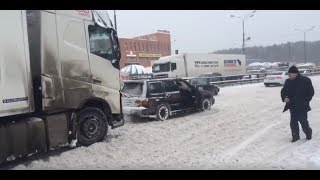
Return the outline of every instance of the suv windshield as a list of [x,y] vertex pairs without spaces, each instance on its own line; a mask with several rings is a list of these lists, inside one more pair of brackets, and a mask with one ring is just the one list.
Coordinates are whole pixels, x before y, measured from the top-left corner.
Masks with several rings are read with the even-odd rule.
[[152,71],[155,72],[166,72],[170,71],[170,63],[166,63],[162,64],[154,64],[153,67]]
[[143,83],[132,82],[128,83],[126,82],[123,87],[122,92],[129,95],[134,96],[141,96],[143,92]]

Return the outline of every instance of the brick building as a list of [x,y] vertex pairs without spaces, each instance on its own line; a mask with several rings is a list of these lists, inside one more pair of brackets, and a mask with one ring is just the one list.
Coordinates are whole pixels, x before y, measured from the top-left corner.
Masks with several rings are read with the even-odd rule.
[[121,51],[121,56],[120,67],[122,68],[128,65],[133,64],[138,64],[143,66],[148,67],[152,66],[154,61],[159,59],[160,57],[165,56],[171,55],[171,47],[170,32],[165,30],[159,30],[155,33],[141,36],[132,38],[119,38],[119,40]]

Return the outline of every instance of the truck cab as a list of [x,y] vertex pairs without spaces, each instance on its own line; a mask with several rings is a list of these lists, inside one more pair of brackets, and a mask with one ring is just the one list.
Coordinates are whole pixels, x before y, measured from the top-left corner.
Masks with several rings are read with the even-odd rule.
[[0,30],[1,43],[0,68],[1,95],[0,114],[0,163],[9,159],[26,156],[38,152],[44,152],[71,144],[75,140],[78,145],[88,146],[96,142],[102,141],[107,133],[109,125],[113,129],[123,125],[120,86],[120,78],[119,63],[121,56],[117,34],[106,11],[94,10],[18,10],[14,11],[0,11],[0,20],[3,26]]
[[152,71],[155,78],[169,78],[182,77],[186,77],[184,58],[182,54],[177,55],[169,56],[159,58],[159,60],[155,61],[154,65],[152,67]]

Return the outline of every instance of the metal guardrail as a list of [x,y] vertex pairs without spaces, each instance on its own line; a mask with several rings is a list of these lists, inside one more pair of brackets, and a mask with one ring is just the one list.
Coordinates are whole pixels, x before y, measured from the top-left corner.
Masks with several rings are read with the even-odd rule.
[[254,78],[252,79],[248,79],[232,80],[220,81],[210,82],[211,85],[225,86],[230,85],[242,84],[257,83],[261,82],[265,79],[263,78]]
[[[256,83],[263,82],[264,78],[255,78],[251,79],[247,79],[233,80],[218,81],[210,82],[211,85],[216,85],[221,86],[219,87],[226,86],[244,84]],[[320,75],[320,72],[311,72],[313,73],[303,74],[305,76],[311,76]]]

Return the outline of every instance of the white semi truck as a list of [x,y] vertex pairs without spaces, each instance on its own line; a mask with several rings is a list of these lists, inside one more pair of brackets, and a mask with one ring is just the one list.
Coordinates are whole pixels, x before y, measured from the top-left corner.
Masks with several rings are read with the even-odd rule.
[[213,73],[220,76],[233,76],[242,75],[246,73],[246,64],[244,55],[220,54],[215,54],[193,53],[187,53],[183,54],[180,54],[162,57],[158,60],[154,62],[153,68],[154,78],[165,78],[169,77],[176,78],[176,77],[180,78],[189,77],[198,77],[201,75],[209,73]]
[[106,11],[82,10],[21,10],[9,11],[1,10],[0,15],[1,26],[0,31],[0,96],[0,163],[17,158],[28,156],[35,153],[44,152],[68,145],[72,142],[77,142],[77,144],[87,146],[96,142],[103,140],[110,125],[112,129],[123,125],[120,88],[120,73],[119,68],[120,52],[118,38]]

